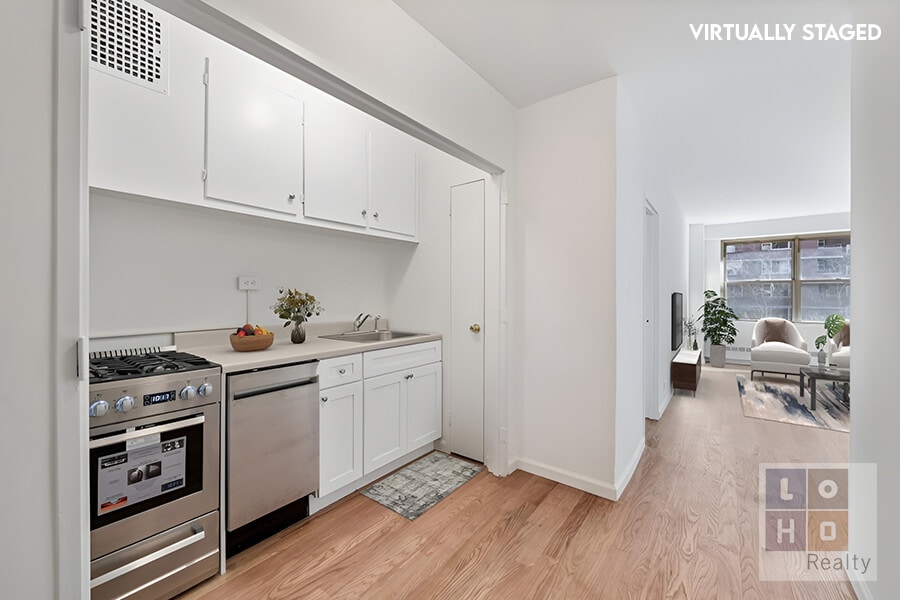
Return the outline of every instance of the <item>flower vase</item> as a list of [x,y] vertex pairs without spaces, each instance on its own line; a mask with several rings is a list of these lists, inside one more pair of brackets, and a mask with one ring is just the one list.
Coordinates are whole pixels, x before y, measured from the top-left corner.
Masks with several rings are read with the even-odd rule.
[[306,338],[306,333],[302,322],[294,322],[294,326],[291,332],[291,339],[292,343],[299,344],[304,342]]
[[819,349],[817,357],[819,367],[820,366],[825,366],[827,361],[827,357],[826,353],[824,349]]

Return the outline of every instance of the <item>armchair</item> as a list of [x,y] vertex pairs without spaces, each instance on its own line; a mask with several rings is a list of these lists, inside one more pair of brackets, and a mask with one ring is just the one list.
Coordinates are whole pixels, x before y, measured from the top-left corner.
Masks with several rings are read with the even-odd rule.
[[828,364],[841,368],[850,368],[850,321],[845,321],[844,325],[829,343],[828,348]]
[[800,368],[810,364],[810,356],[807,343],[803,338],[794,324],[786,319],[770,317],[761,319],[755,325],[751,342],[751,380],[755,372],[766,373],[775,373],[787,375],[799,375]]

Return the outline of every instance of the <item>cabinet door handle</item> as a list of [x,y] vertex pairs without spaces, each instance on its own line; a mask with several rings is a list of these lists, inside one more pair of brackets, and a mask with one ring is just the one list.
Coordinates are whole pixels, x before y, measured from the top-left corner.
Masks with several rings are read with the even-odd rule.
[[327,396],[323,396],[322,398],[321,396],[321,400],[324,404],[325,403],[328,401],[328,397]]
[[405,379],[409,380],[409,379],[413,378],[414,375],[412,374],[407,374],[405,377]]
[[346,373],[346,369],[342,368],[337,372],[341,375],[344,375]]
[[364,218],[367,214],[367,212],[364,208],[361,212],[361,214]]
[[288,195],[288,200],[291,201],[295,200],[296,199],[296,195],[293,193],[292,193]]
[[373,217],[377,219],[379,217],[379,213],[378,212],[374,212],[376,213],[373,213]]

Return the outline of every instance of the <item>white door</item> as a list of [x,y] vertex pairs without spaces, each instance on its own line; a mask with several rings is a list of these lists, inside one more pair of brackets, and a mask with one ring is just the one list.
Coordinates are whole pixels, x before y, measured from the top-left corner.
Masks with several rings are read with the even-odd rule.
[[644,319],[644,333],[643,337],[644,357],[643,363],[644,379],[644,412],[646,418],[659,419],[658,366],[659,347],[658,322],[658,214],[649,203],[646,203],[644,221],[643,309]]
[[363,397],[364,411],[363,422],[364,474],[367,474],[401,456],[406,453],[406,405],[405,398],[406,390],[404,376],[406,372],[398,372],[364,380],[364,390]]
[[484,331],[484,266],[484,211],[485,181],[480,180],[451,187],[451,373],[449,407],[450,448],[451,452],[479,461],[484,461]]
[[418,448],[441,437],[441,397],[442,363],[434,363],[411,369],[406,380],[407,392],[407,450]]
[[324,496],[363,476],[363,424],[363,385],[361,381],[351,383],[320,391],[320,479],[319,496]]
[[415,237],[417,230],[417,160],[415,140],[406,134],[381,123],[373,123],[370,138],[370,188],[368,224],[370,228]]
[[303,187],[303,112],[302,89],[298,81],[279,70],[236,49],[232,49],[210,57],[208,68],[206,130],[206,168],[205,193],[207,197],[294,215],[299,214]]
[[369,118],[359,111],[323,94],[314,93],[309,96],[305,108],[305,186],[304,213],[305,217],[337,222],[362,227],[366,227],[368,174],[368,132]]

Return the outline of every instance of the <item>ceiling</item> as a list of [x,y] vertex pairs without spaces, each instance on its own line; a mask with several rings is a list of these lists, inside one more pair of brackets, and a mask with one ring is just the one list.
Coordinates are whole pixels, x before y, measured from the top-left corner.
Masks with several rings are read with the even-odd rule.
[[[638,110],[656,189],[666,189],[683,207],[689,222],[715,223],[849,211],[850,183],[850,42],[800,41],[803,23],[853,23],[846,0],[793,0],[670,1],[655,0],[393,0],[398,5],[519,108],[614,75]],[[797,24],[792,42],[711,42],[695,40],[689,25],[702,23]]]

